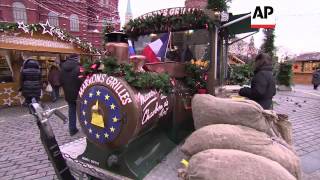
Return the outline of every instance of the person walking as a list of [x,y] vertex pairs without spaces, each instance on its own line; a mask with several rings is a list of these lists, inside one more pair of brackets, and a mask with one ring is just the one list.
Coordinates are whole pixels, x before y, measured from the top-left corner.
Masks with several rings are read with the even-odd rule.
[[314,86],[314,90],[318,90],[317,89],[320,83],[320,68],[319,66],[313,74],[312,83]]
[[20,82],[20,89],[19,89],[22,93],[22,95],[25,99],[25,104],[28,105],[31,103],[33,98],[38,102],[40,99],[42,86],[41,79],[41,71],[40,67],[39,62],[33,59],[29,59],[25,61],[24,62],[21,69]]
[[274,77],[273,76],[272,58],[267,54],[263,53],[258,55],[257,56],[255,60],[255,66],[254,75],[251,82],[251,87],[245,87],[241,89],[240,90],[238,95],[243,96],[255,101],[261,105],[264,109],[272,109],[273,107],[273,102],[272,100],[276,93],[276,82]]
[[61,84],[60,83],[60,71],[56,65],[52,65],[49,71],[48,80],[52,88],[52,101],[55,102],[58,100],[59,96],[59,92]]
[[80,89],[82,82],[82,80],[78,77],[80,74],[80,59],[78,55],[74,54],[70,55],[67,59],[61,66],[60,82],[64,91],[65,99],[67,101],[69,108],[69,132],[71,136],[75,135],[78,131],[77,127],[76,126],[77,117],[76,113],[77,105],[77,101],[78,93]]

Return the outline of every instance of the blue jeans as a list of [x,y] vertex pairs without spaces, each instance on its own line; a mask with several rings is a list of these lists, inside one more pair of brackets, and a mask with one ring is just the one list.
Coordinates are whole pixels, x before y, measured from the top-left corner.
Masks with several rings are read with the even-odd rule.
[[76,123],[77,119],[76,108],[76,102],[68,102],[69,118],[69,131],[75,131],[77,128]]
[[60,87],[58,86],[53,86],[52,89],[53,87],[52,94],[52,100],[55,101],[59,98],[59,93]]

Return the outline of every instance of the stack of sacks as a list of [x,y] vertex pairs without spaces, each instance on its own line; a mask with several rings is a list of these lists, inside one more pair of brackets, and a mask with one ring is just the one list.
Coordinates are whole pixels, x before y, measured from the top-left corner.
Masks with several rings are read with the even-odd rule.
[[266,158],[242,151],[234,150],[229,150],[211,149],[209,150],[203,151],[193,156],[190,161],[187,175],[186,176],[187,179],[193,180],[296,180],[293,176],[279,164]]
[[289,117],[284,117],[285,115],[278,116],[274,111],[267,111],[263,109],[260,105],[253,101],[249,100],[235,100],[229,99],[217,98],[211,95],[205,94],[198,94],[193,97],[192,103],[192,110],[195,128],[198,129],[205,126],[213,124],[222,124],[241,125],[249,127],[266,133],[271,136],[277,136],[283,138],[291,145],[292,141],[292,134],[291,125],[287,118]]
[[187,170],[187,179],[219,180],[248,179],[301,179],[300,161],[290,145],[281,138],[283,133],[281,133],[285,126],[279,126],[279,118],[273,111],[264,111],[261,106],[252,101],[245,100],[239,101],[217,98],[210,95],[196,95],[192,101],[192,107],[194,123],[197,130],[187,139],[181,149],[185,154],[191,157],[189,166]]

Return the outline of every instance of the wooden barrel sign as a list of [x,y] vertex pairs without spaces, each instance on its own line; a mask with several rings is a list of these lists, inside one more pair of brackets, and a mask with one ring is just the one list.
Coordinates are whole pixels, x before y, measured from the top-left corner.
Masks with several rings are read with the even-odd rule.
[[166,119],[172,111],[171,98],[154,90],[150,90],[138,91],[127,84],[123,79],[103,74],[95,74],[85,80],[80,89],[78,99],[78,116],[80,124],[88,140],[102,148],[116,148],[128,144],[129,141],[148,128],[159,120]]

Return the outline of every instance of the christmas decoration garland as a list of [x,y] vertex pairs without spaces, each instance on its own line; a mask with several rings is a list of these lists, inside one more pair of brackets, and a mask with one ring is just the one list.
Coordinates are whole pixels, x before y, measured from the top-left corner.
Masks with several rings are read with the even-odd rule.
[[147,89],[154,89],[164,93],[170,93],[172,89],[172,84],[169,75],[164,73],[141,72],[137,72],[133,71],[133,64],[118,64],[116,58],[112,57],[108,57],[103,60],[95,62],[94,63],[90,62],[85,63],[80,70],[81,73],[80,78],[85,78],[89,77],[94,74],[101,73],[106,74],[110,76],[120,77],[124,78],[129,85],[135,88],[140,90]]
[[187,63],[185,68],[186,74],[187,72],[187,77],[185,77],[184,81],[187,86],[193,93],[198,93],[196,92],[200,89],[206,89],[207,87],[207,71],[209,63],[209,61],[203,60],[191,60],[190,63]]
[[139,35],[143,35],[153,33],[158,33],[171,31],[172,32],[176,31],[180,31],[192,29],[203,29],[211,27],[213,23],[204,12],[200,9],[196,9],[183,13],[177,14],[179,15],[166,16],[163,14],[157,14],[152,16],[142,17],[132,20],[124,27],[124,30],[127,35],[132,38],[138,37]]
[[78,47],[90,53],[95,54],[100,54],[99,50],[93,47],[92,44],[81,40],[80,39],[79,37],[75,37],[71,35],[63,30],[59,28],[51,26],[48,21],[44,24],[42,23],[36,24],[32,24],[26,25],[22,22],[14,23],[0,22],[0,32],[8,33],[12,33],[17,32],[20,30],[24,32],[25,33],[30,33],[32,37],[34,32],[40,32],[43,34],[50,34],[51,36],[55,36],[61,40],[67,42],[75,43]]

